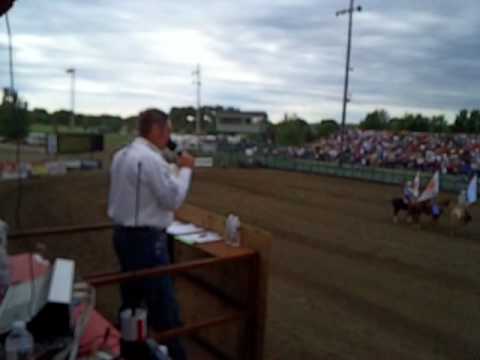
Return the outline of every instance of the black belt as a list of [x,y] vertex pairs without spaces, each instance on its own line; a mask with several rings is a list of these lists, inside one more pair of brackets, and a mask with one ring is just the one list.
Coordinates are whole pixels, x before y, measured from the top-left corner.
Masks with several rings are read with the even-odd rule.
[[130,232],[141,232],[145,231],[145,232],[149,231],[162,232],[166,232],[166,228],[161,228],[146,226],[129,226],[115,225],[115,230],[118,230]]

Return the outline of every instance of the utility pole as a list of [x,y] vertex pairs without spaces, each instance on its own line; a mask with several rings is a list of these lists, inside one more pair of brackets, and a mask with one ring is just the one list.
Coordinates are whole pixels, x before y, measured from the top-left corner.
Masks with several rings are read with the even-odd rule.
[[74,68],[67,68],[66,73],[70,75],[71,79],[70,90],[70,97],[71,113],[70,126],[72,129],[75,125],[75,83],[76,69]]
[[349,15],[348,36],[346,58],[345,79],[343,97],[342,119],[341,128],[341,155],[343,158],[346,127],[347,104],[351,101],[348,94],[349,86],[349,82],[350,72],[352,69],[350,65],[351,57],[352,35],[353,20],[353,16],[354,12],[362,12],[362,6],[355,7],[354,0],[350,0],[350,7],[347,9],[340,10],[336,12],[336,17],[347,14]]
[[196,70],[192,73],[195,78],[194,79],[194,85],[196,85],[197,89],[197,100],[196,119],[196,134],[200,136],[201,130],[201,89],[202,85],[201,74],[201,68],[200,64],[198,64]]

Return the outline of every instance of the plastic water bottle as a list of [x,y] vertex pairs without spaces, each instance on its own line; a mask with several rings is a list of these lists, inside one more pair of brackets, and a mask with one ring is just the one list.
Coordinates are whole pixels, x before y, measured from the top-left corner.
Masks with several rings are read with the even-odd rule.
[[5,346],[6,356],[6,360],[29,360],[33,359],[33,351],[34,345],[33,338],[26,328],[25,322],[21,321],[14,322],[12,330],[6,339]]
[[240,247],[241,243],[240,234],[239,232],[240,228],[240,221],[238,217],[232,214],[230,214],[227,219],[226,221],[225,228],[225,243],[230,246],[236,247]]
[[151,359],[160,360],[172,360],[169,356],[168,349],[166,346],[160,345],[154,340],[152,339],[147,339],[146,342],[150,350],[151,354]]

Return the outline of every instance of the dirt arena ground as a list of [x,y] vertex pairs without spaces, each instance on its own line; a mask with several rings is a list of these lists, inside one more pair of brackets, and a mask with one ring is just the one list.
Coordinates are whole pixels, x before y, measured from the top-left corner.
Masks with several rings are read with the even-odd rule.
[[[474,224],[452,237],[445,220],[435,228],[425,221],[421,229],[406,224],[392,225],[389,199],[399,193],[399,188],[335,178],[264,170],[235,170],[213,169],[196,172],[188,202],[224,214],[234,212],[244,221],[271,231],[274,236],[272,260],[267,337],[267,359],[480,359],[480,345],[480,211],[473,209]],[[45,226],[83,224],[105,221],[105,212],[108,177],[105,173],[84,173],[60,178],[36,180],[25,184],[22,205],[22,226],[26,228]],[[81,271],[92,272],[107,270],[116,266],[109,239],[98,239],[92,235],[68,243],[60,241],[50,246],[55,253],[75,256],[79,261]],[[12,221],[15,183],[0,184],[0,217]],[[33,244],[12,244],[13,248],[20,249]]]

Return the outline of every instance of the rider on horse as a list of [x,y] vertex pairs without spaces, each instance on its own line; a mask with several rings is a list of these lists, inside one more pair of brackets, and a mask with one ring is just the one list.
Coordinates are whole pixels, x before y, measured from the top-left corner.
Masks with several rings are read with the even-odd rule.
[[407,181],[403,189],[403,202],[407,211],[408,215],[407,220],[410,221],[415,221],[417,210],[417,195],[413,186],[413,185],[412,181]]
[[434,197],[431,201],[431,210],[432,220],[435,222],[437,222],[442,214],[443,213],[443,209],[440,207],[435,198]]
[[458,206],[462,208],[466,208],[468,205],[467,192],[464,190],[462,190],[459,194],[457,200],[457,202]]
[[462,223],[467,224],[472,221],[472,217],[468,209],[471,204],[469,201],[467,193],[465,190],[462,190],[459,195],[457,199],[457,205],[452,209],[451,218],[452,219]]
[[411,181],[407,181],[404,187],[403,188],[403,201],[407,207],[413,206],[416,204],[417,200],[417,195],[413,186],[413,184]]
[[413,187],[413,185],[411,181],[407,181],[403,189],[403,200],[405,204],[405,205],[409,206],[414,204],[416,201],[416,196],[415,191]]

